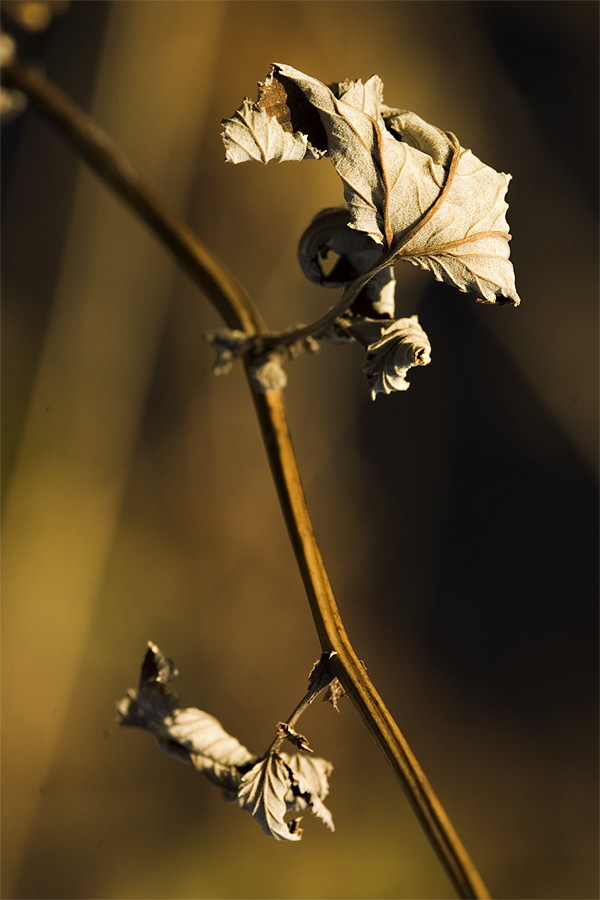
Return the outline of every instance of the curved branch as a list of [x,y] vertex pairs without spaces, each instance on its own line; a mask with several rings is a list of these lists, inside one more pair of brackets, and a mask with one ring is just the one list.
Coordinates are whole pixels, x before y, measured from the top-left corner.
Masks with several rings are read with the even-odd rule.
[[276,487],[323,651],[337,651],[327,664],[334,670],[377,744],[400,782],[423,828],[448,874],[459,896],[466,898],[490,898],[487,889],[400,730],[370,680],[355,652],[345,631],[314,533],[303,490],[289,431],[281,391],[263,395],[252,393]]
[[[314,534],[292,445],[281,392],[273,391],[264,395],[251,391],[280,502],[306,590],[323,651],[337,651],[330,663],[404,789],[426,833],[459,895],[465,898],[490,898],[486,888],[398,727],[369,679],[346,634]],[[3,83],[26,92],[32,104],[52,120],[90,166],[146,221],[220,313],[229,327],[246,331],[250,335],[266,335],[266,329],[259,313],[244,290],[227,270],[144,182],[121,152],[91,118],[40,73],[16,59],[3,70]],[[251,362],[247,355],[245,362],[247,371]]]
[[172,252],[184,270],[207,295],[230,328],[243,330],[251,334],[267,331],[261,316],[246,292],[231,273],[217,260],[189,228],[170,210],[141,177],[121,151],[95,121],[38,70],[16,59],[2,68],[2,82],[7,86],[19,89],[27,95],[32,105],[54,122],[92,169],[106,182],[133,208]]

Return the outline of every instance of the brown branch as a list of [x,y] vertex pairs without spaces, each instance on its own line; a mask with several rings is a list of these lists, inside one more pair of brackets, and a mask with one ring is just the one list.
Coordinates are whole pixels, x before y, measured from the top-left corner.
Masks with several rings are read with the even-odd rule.
[[133,208],[172,252],[181,266],[210,299],[230,328],[244,330],[251,334],[266,330],[260,314],[245,291],[230,272],[216,259],[195,235],[162,201],[136,171],[124,155],[92,118],[88,115],[38,70],[17,60],[2,68],[2,82],[8,87],[14,87],[24,92],[35,107],[57,125],[63,134],[75,147],[85,162]]
[[364,668],[353,649],[343,625],[313,530],[291,441],[281,392],[272,392],[266,395],[252,393],[274,480],[323,651],[337,651],[329,662],[400,782],[423,828],[446,870],[459,896],[467,898],[490,898],[489,893],[396,723],[372,684]]
[[[251,391],[278,495],[305,587],[323,652],[336,651],[329,664],[336,673],[401,784],[459,896],[466,898],[490,898],[487,890],[394,720],[371,683],[346,634],[316,540],[308,511],[290,435],[281,392],[270,392],[264,395]],[[267,333],[263,321],[247,294],[228,271],[146,185],[121,152],[91,118],[39,72],[16,60],[3,69],[3,82],[26,93],[31,103],[55,123],[84,159],[144,220],[173,253],[182,267],[213,303],[229,327],[246,331],[250,335]],[[245,357],[246,370],[252,360]]]

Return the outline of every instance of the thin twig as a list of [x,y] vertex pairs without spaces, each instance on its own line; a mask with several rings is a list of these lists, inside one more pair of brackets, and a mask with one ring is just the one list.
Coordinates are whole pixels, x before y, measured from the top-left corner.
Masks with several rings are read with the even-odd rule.
[[[425,831],[461,898],[490,898],[486,888],[398,727],[370,681],[346,634],[316,540],[308,511],[290,435],[281,392],[272,391],[265,395],[251,391],[282,509],[307,593],[323,652],[335,651],[330,663],[404,789]],[[229,327],[246,331],[250,335],[267,333],[262,318],[244,290],[227,270],[143,181],[121,152],[91,118],[35,69],[16,60],[3,69],[3,83],[27,93],[32,105],[52,120],[90,166],[146,221],[220,313]],[[247,356],[244,361],[248,370],[251,361]]]
[[[317,690],[308,691],[296,707],[285,723],[279,724],[285,724],[288,728],[293,729],[296,723],[306,710],[313,702],[324,687],[322,687]],[[264,759],[269,755],[277,752],[286,739],[286,734],[283,732],[277,735],[263,756]]]

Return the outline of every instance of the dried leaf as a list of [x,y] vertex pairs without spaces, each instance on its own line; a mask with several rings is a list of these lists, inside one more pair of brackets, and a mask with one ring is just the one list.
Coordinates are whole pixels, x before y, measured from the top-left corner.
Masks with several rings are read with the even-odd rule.
[[[276,82],[281,86],[278,103],[272,107],[272,116],[260,103],[254,106],[264,131],[258,152],[240,154],[234,159],[227,143],[231,129],[226,129],[228,158],[234,161],[301,158],[299,149],[294,156],[269,151],[270,130],[277,129],[290,137],[283,124],[301,120],[315,132],[314,115],[316,111],[326,136],[327,152],[342,180],[351,219],[349,227],[370,236],[372,240],[398,257],[431,271],[438,280],[444,280],[463,291],[474,291],[482,301],[519,304],[508,247],[510,236],[505,217],[507,205],[504,199],[510,176],[496,172],[459,145],[455,137],[436,128],[411,112],[391,109],[383,104],[383,82],[375,75],[364,84],[358,81],[326,85],[288,66],[275,64],[269,77],[272,91]],[[249,131],[245,139],[257,141],[253,129],[245,124],[251,104],[246,100],[235,121],[238,129]],[[304,107],[293,94],[294,88],[305,97]],[[294,130],[294,140],[306,132]]]
[[239,804],[257,820],[266,834],[281,840],[300,840],[301,831],[298,827],[298,818],[289,823],[284,820],[285,812],[309,809],[333,831],[334,827],[330,812],[322,802],[329,790],[328,777],[334,767],[326,760],[297,754],[290,756],[284,753],[273,753],[257,764],[243,777],[238,794]]
[[429,365],[431,347],[426,334],[419,324],[417,315],[408,318],[398,319],[389,324],[384,320],[375,320],[355,318],[344,318],[339,321],[355,338],[365,345],[367,353],[367,362],[363,368],[370,386],[373,401],[378,393],[388,394],[394,391],[403,391],[408,389],[410,384],[406,379],[406,374],[411,367]]
[[[460,148],[456,171],[444,200],[433,218],[401,249],[398,257],[433,272],[437,280],[444,280],[463,291],[475,291],[483,302],[512,302],[515,306],[521,303],[515,288],[513,266],[508,260],[510,235],[505,216],[508,206],[504,199],[511,176],[497,172],[484,164],[468,150]],[[452,156],[453,144],[448,135],[408,111],[393,110],[383,107],[382,112],[387,128],[402,141],[431,156],[435,162],[446,166]]]
[[177,709],[178,699],[175,694],[165,692],[165,687],[178,674],[171,659],[166,658],[155,644],[150,643],[142,667],[140,682],[137,692],[132,690],[117,705],[120,725],[145,729],[153,734],[164,752],[184,762],[192,764],[228,794],[236,791],[243,774],[259,759],[223,729],[217,719],[196,708]]
[[297,732],[286,723],[280,721],[277,725],[277,736],[288,740],[301,750],[311,753],[313,752],[309,745],[306,737]]
[[314,664],[309,674],[308,688],[307,689],[309,693],[317,693],[329,684],[335,677],[334,673],[329,665],[330,660],[337,655],[337,651],[323,651],[319,659]]
[[178,704],[178,699],[176,694],[168,692],[167,686],[174,680],[178,673],[173,661],[165,656],[155,644],[149,642],[149,648],[143,661],[137,695],[137,699],[143,715],[155,722],[161,722],[172,714]]
[[[308,279],[327,288],[345,287],[376,263],[382,254],[382,248],[370,236],[349,227],[350,215],[347,207],[334,207],[325,209],[318,213],[300,239],[298,254],[301,268]],[[374,276],[367,284],[353,305],[352,309],[367,314],[393,317],[395,309],[395,290],[396,284],[393,265],[389,265]],[[327,275],[321,266],[330,254],[338,254],[339,258],[332,270]]]
[[328,778],[333,770],[333,765],[323,758],[298,754],[288,755],[281,752],[282,757],[291,769],[294,778],[303,793],[313,794],[321,800],[325,799],[329,792]]
[[[120,725],[141,728],[153,734],[164,752],[194,766],[222,789],[226,800],[237,801],[242,808],[249,810],[266,832],[280,840],[301,840],[300,817],[286,823],[284,817],[287,811],[309,809],[333,830],[331,815],[322,802],[329,790],[328,777],[334,767],[325,759],[271,752],[263,760],[252,754],[225,730],[213,716],[195,708],[177,709],[177,696],[166,692],[166,687],[178,673],[172,661],[168,658],[151,641],[143,663],[138,691],[130,690],[117,704]],[[281,722],[282,732],[304,749],[310,749],[305,738]]]
[[319,757],[309,757],[299,754],[289,756],[282,752],[281,756],[289,767],[292,786],[290,795],[285,796],[289,809],[300,810],[309,808],[331,831],[335,830],[331,814],[323,802],[329,791],[328,778],[334,768],[331,763]]
[[391,109],[383,104],[381,104],[380,110],[387,129],[400,140],[430,156],[435,163],[445,167],[449,166],[453,151],[453,145],[447,134],[436,127],[431,125],[412,112],[405,110]]
[[287,811],[286,796],[292,787],[288,767],[280,755],[275,753],[255,765],[242,779],[238,793],[238,800],[240,807],[247,810],[262,827],[265,834],[273,836],[278,840],[301,840],[296,826],[292,830],[283,817]]
[[327,688],[323,697],[323,702],[329,702],[339,714],[338,700],[342,697],[346,696],[346,692],[338,678],[335,678]]
[[274,79],[272,72],[263,84],[259,84],[260,100],[255,104],[245,97],[242,105],[230,119],[223,120],[224,129],[222,136],[226,151],[226,161],[236,163],[252,160],[256,160],[265,164],[271,161],[298,161],[304,159],[317,159],[324,155],[325,150],[320,150],[312,146],[306,133],[293,130],[287,99],[287,94],[282,84]]
[[373,76],[363,86],[360,81],[343,83],[330,87],[290,67],[278,64],[274,66],[275,76],[283,75],[298,86],[319,114],[327,135],[328,154],[344,184],[344,195],[351,214],[351,227],[369,234],[375,242],[389,247],[422,216],[423,210],[434,203],[445,181],[444,167],[435,165],[428,155],[396,140],[386,128],[380,110],[383,97],[383,85],[378,76]]

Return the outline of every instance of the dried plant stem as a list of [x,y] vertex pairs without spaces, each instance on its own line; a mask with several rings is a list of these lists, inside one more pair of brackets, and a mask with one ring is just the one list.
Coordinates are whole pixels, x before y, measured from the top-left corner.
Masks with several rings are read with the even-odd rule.
[[[321,687],[316,690],[309,690],[298,704],[285,723],[289,728],[293,728],[306,710],[325,687]],[[270,754],[277,752],[287,737],[283,734],[279,734],[273,741],[263,756],[263,759]]]
[[352,647],[343,625],[313,530],[292,445],[281,392],[272,392],[266,395],[252,393],[280,502],[302,576],[323,652],[337,651],[328,664],[336,674],[399,780],[428,837],[444,866],[459,896],[467,898],[490,898],[489,893],[396,723],[372,684]]
[[233,276],[208,250],[194,234],[162,201],[136,171],[125,156],[93,119],[40,72],[17,59],[2,69],[2,84],[22,90],[35,107],[57,125],[89,166],[133,208],[172,252],[182,267],[201,289],[205,292],[230,328],[244,330],[251,334],[267,331],[262,318],[246,292]]
[[[461,898],[490,898],[486,888],[395,722],[371,683],[346,634],[314,534],[292,445],[281,391],[263,395],[252,392],[253,397],[277,491],[308,597],[323,652],[337,651],[329,662],[403,787],[424,829]],[[37,71],[16,60],[3,70],[3,83],[27,93],[31,103],[52,120],[85,160],[144,220],[171,251],[188,274],[209,298],[230,328],[244,330],[250,335],[263,335],[267,333],[259,313],[243,289],[229,272],[164,204],[142,180],[119,150],[89,116]],[[246,356],[246,368],[251,362]]]

